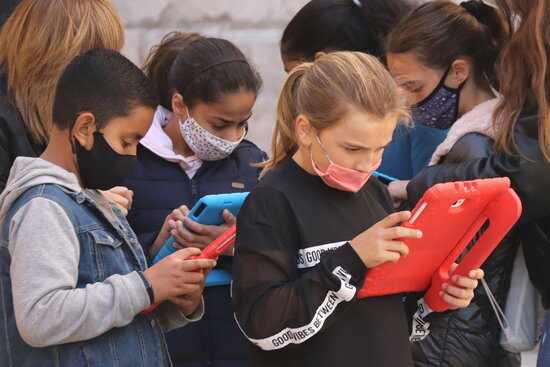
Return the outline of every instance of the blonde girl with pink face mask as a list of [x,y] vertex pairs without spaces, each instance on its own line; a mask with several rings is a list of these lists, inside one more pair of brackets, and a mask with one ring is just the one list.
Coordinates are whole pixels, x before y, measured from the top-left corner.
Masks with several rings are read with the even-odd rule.
[[[388,261],[395,262],[408,253],[408,247],[398,238],[420,238],[420,231],[394,226],[410,217],[410,212],[393,213],[393,206],[386,188],[370,175],[380,163],[383,150],[390,142],[395,125],[408,114],[400,100],[395,82],[377,58],[358,52],[335,52],[298,66],[288,75],[280,95],[271,158],[265,164],[260,182],[245,201],[237,221],[237,240],[234,257],[232,294],[236,318],[247,339],[249,360],[252,366],[379,366],[394,367],[413,366],[402,294],[357,299],[356,294],[364,280],[366,270]],[[453,307],[466,307],[483,272],[476,270],[468,277],[454,277],[455,284],[441,289],[440,296]]]

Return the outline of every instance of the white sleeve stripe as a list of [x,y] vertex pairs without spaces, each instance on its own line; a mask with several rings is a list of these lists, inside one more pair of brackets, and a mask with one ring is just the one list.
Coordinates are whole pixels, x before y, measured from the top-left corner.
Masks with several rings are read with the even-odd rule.
[[329,291],[321,304],[317,309],[311,322],[303,327],[293,328],[286,328],[274,335],[263,339],[254,339],[247,336],[237,320],[239,327],[245,336],[254,344],[264,350],[273,350],[280,349],[290,344],[299,344],[307,340],[319,332],[322,328],[326,320],[334,311],[339,303],[343,301],[349,302],[354,296],[356,292],[356,288],[348,282],[350,278],[344,279],[337,274],[348,273],[340,267],[338,267],[332,272],[341,280],[341,287],[337,292]]
[[321,254],[326,251],[335,250],[343,245],[347,243],[347,241],[341,241],[337,242],[305,248],[298,251],[298,257],[297,268],[308,268],[312,267],[316,265],[320,262]]

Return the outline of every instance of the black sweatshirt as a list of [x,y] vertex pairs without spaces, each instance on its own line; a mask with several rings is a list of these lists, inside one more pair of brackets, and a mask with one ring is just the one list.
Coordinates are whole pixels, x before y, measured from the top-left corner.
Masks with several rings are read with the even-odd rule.
[[281,166],[269,173],[249,195],[240,212],[233,269],[233,301],[237,319],[248,340],[249,355],[252,366],[300,366],[368,366],[401,367],[412,365],[406,317],[400,295],[355,299],[356,292],[363,284],[366,268],[348,242],[393,211],[391,200],[385,187],[375,178],[371,178],[357,194],[329,188],[318,176],[308,174],[291,159],[287,159]]

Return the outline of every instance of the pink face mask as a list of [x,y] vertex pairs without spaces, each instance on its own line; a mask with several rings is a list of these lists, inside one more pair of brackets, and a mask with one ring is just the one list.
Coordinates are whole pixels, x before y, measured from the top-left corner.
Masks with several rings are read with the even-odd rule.
[[316,137],[329,162],[329,165],[325,172],[322,172],[315,163],[311,152],[311,148],[308,148],[313,169],[327,185],[333,188],[354,193],[358,192],[370,177],[372,173],[381,165],[381,159],[370,172],[362,172],[357,170],[345,168],[334,163],[318,137]]

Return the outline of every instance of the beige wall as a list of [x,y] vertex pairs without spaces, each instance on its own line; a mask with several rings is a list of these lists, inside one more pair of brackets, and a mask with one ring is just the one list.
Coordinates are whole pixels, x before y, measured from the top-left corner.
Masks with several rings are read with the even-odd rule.
[[[268,152],[275,116],[276,103],[280,87],[285,75],[279,53],[279,42],[283,29],[296,12],[310,0],[112,0],[122,17],[126,27],[126,43],[123,53],[137,64],[141,66],[151,46],[160,41],[164,35],[174,30],[186,32],[199,32],[206,35],[228,39],[237,45],[257,67],[264,81],[264,85],[253,111],[248,138]],[[411,0],[421,2],[425,0]]]
[[254,108],[248,138],[268,152],[274,122],[277,97],[283,79],[285,75],[279,54],[279,42],[283,29],[292,17],[308,0],[129,0],[112,0],[122,17],[126,27],[126,42],[123,53],[137,64],[141,66],[151,46],[160,41],[164,35],[173,30],[188,32],[194,31],[208,35],[227,39],[236,44],[255,65],[263,78],[264,84]]

